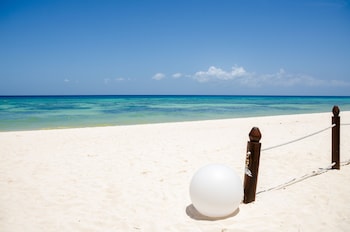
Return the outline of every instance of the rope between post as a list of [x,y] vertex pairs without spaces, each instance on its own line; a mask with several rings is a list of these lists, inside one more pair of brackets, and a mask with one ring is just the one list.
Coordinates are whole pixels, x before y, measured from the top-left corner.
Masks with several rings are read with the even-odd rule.
[[[312,173],[306,174],[305,175],[298,178],[294,178],[286,182],[276,186],[263,190],[257,192],[256,194],[258,194],[274,190],[277,190],[282,189],[289,186],[293,184],[295,184],[311,177],[319,175],[329,171],[333,169],[332,168],[335,164],[335,162],[332,163],[332,164],[324,168],[319,168],[319,170],[317,171],[313,171]],[[349,160],[341,162],[341,166],[345,166],[350,164],[350,158]]]
[[267,189],[257,192],[257,194],[258,194],[274,190],[278,190],[289,186],[293,184],[295,184],[311,177],[319,175],[324,173],[332,169],[332,168],[335,164],[335,162],[332,163],[332,164],[325,168],[319,168],[319,170],[317,171],[313,171],[312,173],[306,174],[305,175],[298,178],[294,178],[284,183],[271,188]]
[[332,125],[326,128],[315,132],[299,138],[286,142],[281,144],[266,148],[262,149],[261,150],[261,151],[265,151],[280,147],[286,145],[302,140],[312,136],[316,135],[329,129],[335,126],[337,124],[332,124]]
[[349,160],[341,162],[341,166],[345,166],[350,164],[350,158]]
[[350,124],[350,123],[342,123],[339,125],[344,126],[349,126]]

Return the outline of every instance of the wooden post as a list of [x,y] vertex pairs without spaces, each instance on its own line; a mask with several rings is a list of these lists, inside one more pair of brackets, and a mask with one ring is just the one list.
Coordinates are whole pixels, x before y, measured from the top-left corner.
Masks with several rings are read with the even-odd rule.
[[336,162],[334,163],[336,164],[332,166],[332,169],[340,169],[340,118],[339,116],[340,110],[338,106],[334,106],[332,110],[334,116],[332,118],[332,125],[335,124],[334,128],[333,126],[332,129],[332,163]]
[[255,201],[257,181],[258,177],[259,162],[260,158],[261,143],[259,142],[261,138],[261,134],[259,128],[255,127],[253,127],[249,134],[250,141],[248,141],[247,145],[246,166],[245,170],[244,187],[244,198],[243,203],[249,203]]

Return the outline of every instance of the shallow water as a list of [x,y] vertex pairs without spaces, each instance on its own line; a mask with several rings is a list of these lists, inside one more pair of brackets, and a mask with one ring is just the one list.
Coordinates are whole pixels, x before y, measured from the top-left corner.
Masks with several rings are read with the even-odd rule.
[[333,105],[338,105],[342,111],[346,111],[350,110],[350,97],[313,97],[293,96],[289,97],[285,96],[10,96],[12,97],[4,96],[0,98],[0,131],[45,129],[121,125],[185,121],[232,118],[262,116],[295,114],[308,113],[331,112]]

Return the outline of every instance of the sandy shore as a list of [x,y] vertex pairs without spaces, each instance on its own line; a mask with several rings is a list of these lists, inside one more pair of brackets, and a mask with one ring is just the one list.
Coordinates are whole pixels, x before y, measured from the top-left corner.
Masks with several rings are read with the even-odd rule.
[[[205,121],[128,126],[0,133],[0,231],[6,232],[95,231],[265,231],[348,231],[350,227],[350,165],[342,166],[340,171],[334,170],[307,179],[282,189],[265,192],[258,194],[255,202],[250,204],[241,204],[237,213],[231,217],[221,220],[205,220],[192,209],[189,193],[189,183],[196,170],[209,163],[224,163],[235,169],[243,179],[246,147],[249,132],[253,126],[258,126],[262,134],[262,149],[298,138],[327,127],[331,125],[331,113],[313,114]],[[331,165],[331,129],[322,133],[290,145],[262,152],[258,184],[258,192]],[[341,161],[350,160],[350,126],[341,126]],[[350,123],[350,112],[340,112],[342,123]]]

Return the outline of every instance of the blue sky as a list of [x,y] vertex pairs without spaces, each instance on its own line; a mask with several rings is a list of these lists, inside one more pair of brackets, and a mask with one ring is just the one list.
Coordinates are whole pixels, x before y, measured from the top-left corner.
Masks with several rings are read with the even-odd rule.
[[87,0],[33,1],[0,0],[0,95],[96,94],[230,94],[295,95],[350,95],[350,2],[339,0],[148,0],[117,0],[113,1],[101,0],[91,1]]

